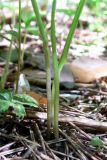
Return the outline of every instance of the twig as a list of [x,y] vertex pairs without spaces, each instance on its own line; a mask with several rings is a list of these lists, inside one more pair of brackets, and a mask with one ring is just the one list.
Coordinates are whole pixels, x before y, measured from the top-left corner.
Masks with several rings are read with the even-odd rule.
[[6,156],[14,153],[23,151],[24,149],[24,147],[21,147],[13,149],[6,151],[0,152],[0,155]]
[[[105,131],[106,133],[107,129],[107,122],[103,122],[94,120],[90,118],[82,117],[64,116],[66,115],[59,114],[59,122],[67,123],[72,122],[76,125],[81,127],[84,128],[92,128],[99,131]],[[34,113],[33,111],[32,116],[30,113],[29,116],[31,116],[27,118],[38,118],[46,120],[47,118],[47,114],[44,112],[36,112]]]
[[53,152],[59,155],[66,157],[72,158],[72,160],[78,160],[78,158],[76,158],[70,155],[68,155],[64,153],[56,151],[52,149]]
[[87,134],[82,130],[73,123],[71,122],[69,122],[70,125],[78,131],[80,132],[78,133],[81,133],[89,140],[93,139],[90,137],[92,136],[90,136]]
[[48,149],[52,156],[54,160],[59,160],[59,158],[55,155],[53,151],[46,142],[44,142],[46,146],[47,150]]
[[40,139],[40,142],[42,146],[44,153],[47,155],[45,146],[43,137],[37,124],[38,123],[35,123],[33,124],[34,132],[35,130]]
[[60,132],[62,136],[66,138],[66,139],[69,143],[72,149],[75,153],[81,160],[82,157],[82,160],[87,160],[85,155],[82,153],[81,154],[80,148],[76,143],[76,141],[74,141],[66,134],[59,129]]

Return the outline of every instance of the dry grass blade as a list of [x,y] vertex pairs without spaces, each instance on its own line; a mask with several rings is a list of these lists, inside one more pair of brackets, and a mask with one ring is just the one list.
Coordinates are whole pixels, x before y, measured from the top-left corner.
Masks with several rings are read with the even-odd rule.
[[87,160],[86,156],[82,153],[79,147],[76,143],[76,141],[71,139],[68,135],[61,130],[59,129],[61,135],[65,138],[66,138],[66,139],[69,143],[69,145],[68,145],[80,159],[85,160]]
[[46,155],[47,155],[45,146],[43,137],[37,124],[38,123],[34,123],[33,125],[34,131],[34,135],[36,131],[38,138],[40,141],[40,143],[43,149],[43,151],[45,154]]
[[20,152],[24,150],[24,147],[21,147],[13,149],[10,150],[1,152],[0,155],[6,156],[11,154]]
[[72,127],[78,131],[80,131],[78,132],[82,134],[89,140],[91,140],[92,137],[87,134],[81,129],[74,124],[75,123],[70,122],[69,123]]
[[53,160],[53,159],[39,151],[34,151],[36,152],[36,156],[37,155],[43,160]]
[[56,155],[64,156],[62,157],[65,158],[72,158],[72,160],[77,160],[79,159],[72,156],[58,151],[52,150]]
[[72,132],[71,135],[72,139],[74,139],[75,140],[76,139],[76,142],[78,145],[82,153],[84,153],[89,159],[94,160],[99,160],[97,159],[101,160],[100,159],[98,156],[97,158],[92,155],[92,152],[89,153],[89,150],[87,150],[86,146],[82,143],[80,139],[77,138],[77,136],[75,136]]
[[[39,138],[40,140],[40,142],[42,146],[43,150],[46,156],[48,153],[50,157],[52,157],[54,160],[58,160],[59,158],[52,151],[48,145],[45,141],[41,133],[41,131],[40,131],[39,126],[37,125],[37,123],[34,123],[33,129],[34,128],[34,131],[36,133],[36,135],[38,135]],[[48,149],[46,150],[46,149]],[[47,151],[47,150],[49,150]]]
[[8,149],[14,144],[16,143],[14,142],[7,144],[1,147],[0,148],[0,152],[3,150],[7,150]]
[[29,159],[24,159],[21,157],[15,157],[13,158],[8,158],[5,160],[27,160]]
[[54,153],[53,151],[46,142],[44,142],[47,149],[53,158],[55,160],[60,160]]
[[[81,157],[83,160],[89,160],[87,159],[94,160],[102,160],[98,157],[94,157],[91,152],[90,154],[89,152],[86,148],[86,146],[82,143],[80,139],[78,139],[75,135],[71,133],[71,137],[70,137],[65,133],[60,130],[60,132],[67,140],[72,147],[72,144],[74,148],[75,146],[75,150],[79,153],[81,154],[77,156]],[[72,136],[72,140],[71,138]],[[76,142],[75,140],[76,138]]]

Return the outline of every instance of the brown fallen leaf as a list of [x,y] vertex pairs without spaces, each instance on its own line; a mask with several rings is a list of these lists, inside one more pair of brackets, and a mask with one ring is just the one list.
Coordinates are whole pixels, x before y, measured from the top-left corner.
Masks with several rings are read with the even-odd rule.
[[27,92],[27,94],[34,98],[37,102],[38,100],[39,105],[42,106],[46,107],[47,105],[47,98],[46,98],[35,92],[31,91]]

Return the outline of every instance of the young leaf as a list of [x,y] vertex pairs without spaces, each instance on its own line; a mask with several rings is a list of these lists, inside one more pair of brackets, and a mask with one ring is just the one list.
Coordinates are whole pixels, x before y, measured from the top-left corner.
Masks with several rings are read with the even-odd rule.
[[20,104],[27,105],[29,106],[38,107],[38,103],[35,99],[30,96],[26,94],[16,94],[13,98],[14,103],[16,103],[16,102]]
[[59,61],[59,71],[61,71],[63,67],[67,60],[68,51],[70,47],[74,34],[76,28],[78,23],[79,18],[81,14],[83,7],[85,3],[85,0],[80,0],[79,4],[78,5],[77,9],[75,13],[75,15],[72,22],[68,35],[66,41],[63,51],[61,57]]
[[96,137],[92,138],[92,139],[90,143],[92,146],[100,148],[103,147],[103,143],[101,139],[99,137]]
[[0,92],[0,99],[10,101],[12,100],[12,92],[7,90],[4,90]]
[[13,113],[20,118],[24,118],[24,117],[26,114],[24,106],[22,104],[14,103],[9,101],[3,100],[0,99],[0,114],[5,113],[8,111],[9,107],[12,107],[13,108],[12,113]]
[[13,107],[15,115],[20,118],[24,118],[24,117],[26,114],[25,109],[23,105],[18,103],[14,103],[16,104],[13,104]]
[[6,33],[9,33],[11,36],[12,34],[13,39],[17,39],[19,35],[19,33],[18,32],[14,30],[11,30]]
[[35,20],[35,16],[33,12],[27,9],[23,9],[21,14],[21,18],[25,24],[26,28],[27,27],[29,26],[31,21],[34,20]]
[[0,114],[3,113],[5,113],[8,109],[11,104],[11,102],[4,100],[0,99]]
[[39,31],[38,28],[32,27],[30,26],[25,29],[31,34],[35,35],[39,35]]

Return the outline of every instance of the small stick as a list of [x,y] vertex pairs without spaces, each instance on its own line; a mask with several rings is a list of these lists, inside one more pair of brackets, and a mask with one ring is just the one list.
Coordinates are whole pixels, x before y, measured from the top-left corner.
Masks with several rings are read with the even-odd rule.
[[47,155],[45,146],[43,137],[37,124],[38,123],[34,123],[34,132],[36,129],[36,132],[38,135],[40,139],[40,142],[42,146],[44,153]]

